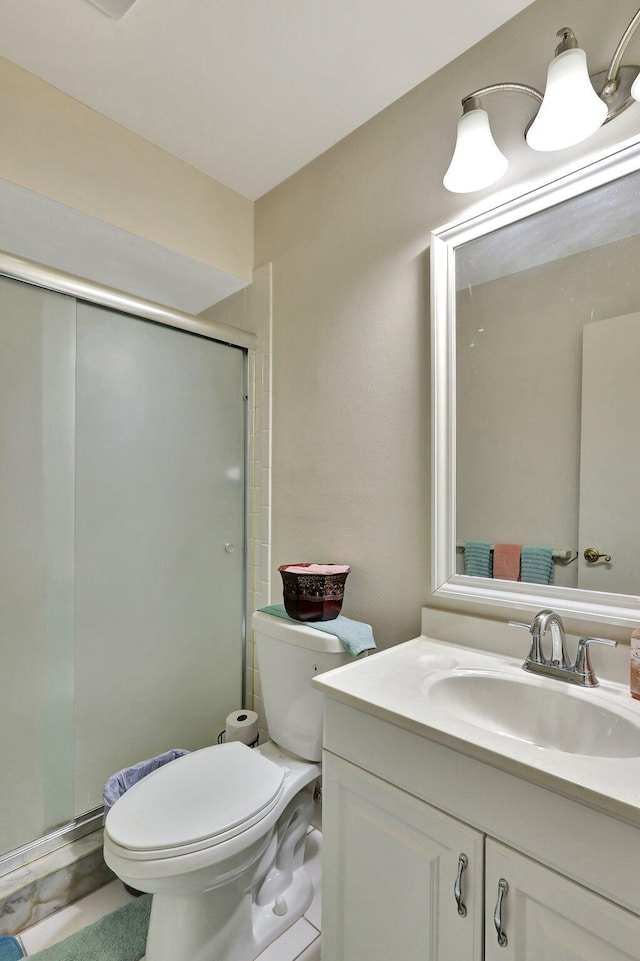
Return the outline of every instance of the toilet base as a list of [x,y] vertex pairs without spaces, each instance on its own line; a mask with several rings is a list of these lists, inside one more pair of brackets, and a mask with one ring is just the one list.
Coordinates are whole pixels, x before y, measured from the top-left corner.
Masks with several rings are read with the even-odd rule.
[[208,891],[186,895],[154,894],[146,950],[146,961],[175,961],[180,958],[187,958],[191,961],[252,961],[271,943],[301,917],[310,905],[314,888],[303,864],[307,830],[314,807],[310,791],[306,789],[297,794],[287,806],[274,828],[266,849],[258,859],[233,879]]

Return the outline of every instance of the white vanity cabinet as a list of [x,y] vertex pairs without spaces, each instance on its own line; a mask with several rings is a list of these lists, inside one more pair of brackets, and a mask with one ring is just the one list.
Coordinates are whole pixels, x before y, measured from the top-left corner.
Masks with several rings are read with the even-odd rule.
[[[485,961],[611,961],[637,961],[640,957],[640,918],[540,864],[489,838],[486,843],[486,905],[485,909],[486,933]],[[494,916],[500,896],[499,882],[508,883],[508,891],[502,896],[499,926],[506,943],[500,946]]]
[[339,961],[471,961],[481,956],[483,899],[482,894],[483,835],[390,784],[325,751],[323,805],[323,958]]
[[[500,757],[477,754],[473,746],[437,741],[400,716],[388,719],[366,711],[362,696],[333,700],[329,677],[319,685],[326,693],[323,805],[323,961],[533,961],[640,961],[640,826],[630,817],[585,803],[582,797],[558,793],[537,772],[522,768],[502,769]],[[454,887],[460,854],[468,858],[461,882],[461,897],[467,916],[458,916]],[[507,943],[499,945],[494,919],[500,880],[509,886],[502,899],[501,928]]]
[[[640,918],[543,865],[513,850],[389,783],[325,751],[323,802],[323,958],[332,961],[543,961],[638,961],[640,957]],[[462,903],[459,914],[456,894]]]

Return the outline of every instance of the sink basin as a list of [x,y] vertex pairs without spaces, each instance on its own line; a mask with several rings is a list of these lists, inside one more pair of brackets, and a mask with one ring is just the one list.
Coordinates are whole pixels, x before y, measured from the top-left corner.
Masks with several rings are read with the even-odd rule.
[[463,669],[435,677],[427,677],[422,685],[422,693],[436,710],[488,732],[546,749],[577,755],[606,758],[640,757],[640,725],[594,700],[592,692],[572,690],[553,681],[533,680],[515,675]]

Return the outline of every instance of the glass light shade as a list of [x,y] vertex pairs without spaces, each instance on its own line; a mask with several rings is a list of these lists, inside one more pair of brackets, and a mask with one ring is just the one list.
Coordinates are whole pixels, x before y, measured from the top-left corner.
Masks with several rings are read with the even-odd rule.
[[463,193],[476,191],[491,185],[501,178],[508,168],[508,161],[496,145],[491,132],[488,116],[483,108],[476,108],[462,115],[458,122],[457,141],[451,162],[443,180],[444,187],[451,192]]
[[636,101],[640,101],[640,72],[636,77],[631,87],[630,94]]
[[607,106],[596,93],[590,82],[585,53],[579,47],[564,51],[555,57],[549,66],[544,100],[537,115],[526,134],[527,143],[532,149],[540,151],[553,151],[574,145],[584,140],[598,129],[607,117]]

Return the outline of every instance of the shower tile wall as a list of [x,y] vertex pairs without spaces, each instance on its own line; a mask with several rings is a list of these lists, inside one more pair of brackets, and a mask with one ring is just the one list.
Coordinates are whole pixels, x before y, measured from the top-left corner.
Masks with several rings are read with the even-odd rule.
[[[250,520],[253,532],[253,542],[251,546],[253,558],[252,572],[253,590],[249,605],[250,612],[269,603],[271,580],[271,444],[272,326],[271,266],[267,264],[255,272],[249,298],[250,320],[259,340],[255,356],[254,404],[253,497],[253,512]],[[266,726],[253,633],[249,632],[250,639],[247,652],[247,664],[251,674],[251,690],[253,694],[253,705],[259,716],[261,729],[266,736]]]

